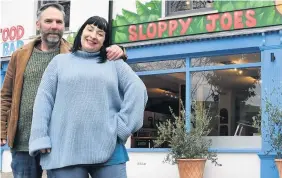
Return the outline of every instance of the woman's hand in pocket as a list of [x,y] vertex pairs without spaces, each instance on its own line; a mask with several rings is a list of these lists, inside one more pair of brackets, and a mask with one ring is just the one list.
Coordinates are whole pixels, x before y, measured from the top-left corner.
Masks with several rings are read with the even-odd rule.
[[41,149],[40,152],[44,154],[45,153],[50,153],[51,151],[51,149],[49,148],[47,149]]

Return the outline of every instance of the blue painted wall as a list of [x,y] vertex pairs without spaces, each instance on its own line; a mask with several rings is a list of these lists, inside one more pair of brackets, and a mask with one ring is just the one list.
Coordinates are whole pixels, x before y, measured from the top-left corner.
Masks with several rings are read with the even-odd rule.
[[[272,103],[277,103],[277,99],[278,100],[282,101],[281,95],[279,96],[276,95],[270,96],[271,91],[276,88],[282,86],[282,36],[280,32],[280,36],[270,35],[265,37],[265,46],[260,47],[262,51],[261,56],[263,60],[262,63],[262,87],[263,85],[262,92],[262,98],[264,98],[268,95]],[[264,155],[270,148],[270,147],[267,141],[268,139],[265,133],[265,127],[262,126],[262,134],[263,140],[261,153],[259,155],[261,159],[261,178],[278,178],[279,176],[274,162],[274,158],[275,158],[274,154],[268,155]],[[262,117],[266,120],[267,115],[264,111],[266,106],[262,100]],[[273,53],[275,57],[275,61],[271,61],[271,53]],[[267,121],[264,123],[267,124]]]

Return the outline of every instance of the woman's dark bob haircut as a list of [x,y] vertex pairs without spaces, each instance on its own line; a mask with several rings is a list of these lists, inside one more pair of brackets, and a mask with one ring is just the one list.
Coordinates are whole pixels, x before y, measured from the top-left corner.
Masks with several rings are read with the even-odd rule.
[[102,63],[106,61],[107,60],[106,49],[108,46],[109,48],[109,34],[108,23],[104,18],[97,16],[93,16],[86,20],[86,21],[80,28],[75,38],[73,46],[71,50],[72,54],[73,53],[81,49],[82,45],[81,44],[81,39],[82,33],[84,29],[87,25],[92,25],[92,24],[96,26],[100,29],[104,31],[105,33],[105,40],[102,47],[101,47],[100,51],[101,61],[100,59],[99,63]]

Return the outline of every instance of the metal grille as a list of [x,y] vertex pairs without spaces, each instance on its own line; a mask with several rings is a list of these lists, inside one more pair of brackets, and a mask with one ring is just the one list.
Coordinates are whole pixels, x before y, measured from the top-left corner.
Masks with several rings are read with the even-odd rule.
[[213,0],[180,0],[178,1],[168,1],[166,2],[167,10],[167,15],[174,15],[179,13],[188,12],[197,10],[201,9],[205,9],[211,7]]
[[207,6],[207,1],[196,0],[194,1],[193,2],[193,9],[197,9],[206,8]]
[[188,10],[191,9],[190,6],[190,2],[188,1],[168,1],[169,5],[169,9],[171,12],[175,12]]

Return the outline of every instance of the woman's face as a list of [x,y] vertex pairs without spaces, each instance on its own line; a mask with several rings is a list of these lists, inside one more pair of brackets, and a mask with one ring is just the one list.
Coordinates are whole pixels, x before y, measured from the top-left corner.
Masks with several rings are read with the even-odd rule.
[[81,40],[82,50],[88,52],[96,52],[100,51],[101,47],[102,47],[105,40],[105,37],[106,33],[102,30],[100,29],[96,26],[92,24],[90,25],[86,25],[86,26],[83,31],[81,36]]

